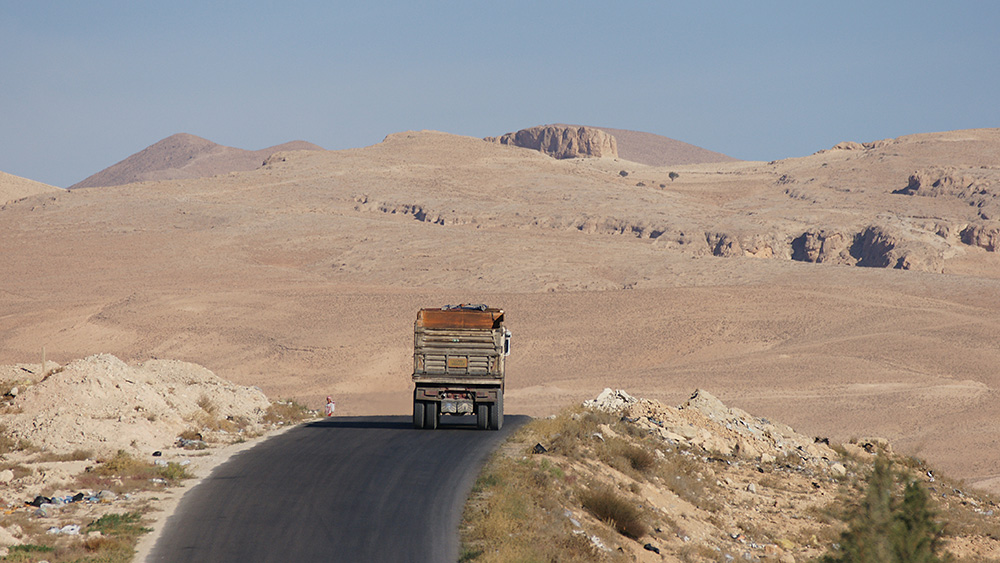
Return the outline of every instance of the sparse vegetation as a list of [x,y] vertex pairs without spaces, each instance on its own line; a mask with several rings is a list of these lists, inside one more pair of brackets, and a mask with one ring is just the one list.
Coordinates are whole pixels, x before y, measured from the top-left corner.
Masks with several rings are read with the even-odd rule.
[[137,512],[107,514],[85,526],[82,531],[85,535],[68,542],[58,540],[56,536],[42,535],[39,543],[25,544],[11,547],[5,560],[15,562],[31,562],[44,560],[53,563],[126,563],[132,560],[139,537],[151,530],[142,525],[142,514]]
[[201,395],[196,403],[203,411],[209,415],[213,415],[217,412],[217,407],[211,399],[205,395]]
[[264,422],[270,424],[292,424],[311,419],[316,417],[316,412],[309,409],[305,406],[293,400],[280,400],[272,402],[264,417]]
[[162,480],[162,484],[175,484],[179,481],[193,477],[183,466],[175,462],[170,462],[163,465],[150,464],[136,458],[124,450],[119,450],[114,456],[100,464],[91,473],[85,473],[81,480],[85,482],[94,481],[91,488],[108,488],[118,493],[149,488],[157,483],[156,479]]
[[18,451],[22,451],[31,449],[32,445],[30,441],[23,439],[18,439],[12,436],[8,428],[4,425],[0,424],[0,455]]
[[580,493],[581,505],[600,520],[607,523],[620,533],[632,539],[636,539],[646,534],[649,529],[643,520],[642,512],[629,500],[625,498],[609,487],[600,487],[593,490],[586,490]]
[[[928,467],[918,459],[894,457],[883,448],[849,457],[845,448],[836,446],[837,456],[818,462],[794,452],[768,456],[768,462],[709,452],[659,439],[658,433],[617,414],[574,408],[548,419],[532,421],[520,429],[490,461],[476,483],[464,516],[462,561],[519,561],[634,560],[647,544],[684,561],[778,560],[787,553],[797,561],[895,561],[972,563],[991,560],[967,549],[961,559],[945,554],[946,541],[975,542],[974,538],[1000,538],[1000,525],[992,515],[1000,506],[984,495],[970,495],[939,478],[927,483]],[[829,470],[837,458],[849,469]],[[948,492],[932,498],[933,490]]]

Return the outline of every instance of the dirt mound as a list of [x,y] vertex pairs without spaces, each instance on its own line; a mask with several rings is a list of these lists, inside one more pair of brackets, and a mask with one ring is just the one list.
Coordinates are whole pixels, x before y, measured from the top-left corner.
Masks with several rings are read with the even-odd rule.
[[2,172],[0,172],[0,206],[8,202],[33,195],[47,193],[57,193],[61,191],[59,188],[35,181]]
[[794,455],[815,466],[829,468],[837,455],[828,446],[796,432],[788,426],[757,417],[737,408],[730,408],[705,390],[696,390],[688,401],[677,407],[668,406],[658,401],[635,398],[620,390],[605,389],[597,398],[583,403],[585,407],[611,412],[619,412],[639,427],[659,435],[663,440],[685,443],[702,448],[707,451],[729,456],[733,455],[754,460],[773,461],[779,457]]
[[[233,384],[220,378],[201,366],[173,360],[151,360],[136,366],[129,366],[111,354],[99,354],[53,369],[42,381],[22,387],[8,408],[4,423],[12,436],[55,453],[67,453],[77,450],[91,450],[97,453],[113,453],[119,450],[147,453],[169,447],[176,442],[179,434],[194,426],[201,428],[206,424],[223,432],[224,421],[232,424],[232,431],[259,431],[270,402],[260,390]],[[18,373],[9,369],[5,373]]]
[[69,189],[120,185],[137,182],[208,177],[231,172],[252,170],[260,166],[263,161],[277,152],[297,150],[324,150],[319,146],[303,141],[294,141],[254,151],[224,146],[190,134],[179,133],[162,140],[131,156],[69,187]]

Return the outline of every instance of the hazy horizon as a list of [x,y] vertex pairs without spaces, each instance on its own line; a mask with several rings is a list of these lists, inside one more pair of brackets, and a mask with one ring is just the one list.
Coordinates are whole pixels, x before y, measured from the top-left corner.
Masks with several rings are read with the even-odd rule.
[[746,160],[770,160],[806,155],[844,141],[866,141],[917,133],[1000,126],[1000,112],[994,100],[1000,77],[992,68],[1000,56],[1000,5],[986,1],[948,5],[926,2],[718,5],[609,5],[595,2],[488,5],[438,2],[419,6],[391,2],[345,5],[308,2],[278,4],[256,1],[235,8],[188,1],[155,6],[117,2],[57,5],[2,2],[0,44],[6,51],[0,100],[7,113],[0,138],[0,170],[65,188],[172,134],[186,132],[229,146],[253,150],[300,139],[334,150],[372,145],[393,132],[424,129],[481,137],[548,123],[575,123],[653,133]]

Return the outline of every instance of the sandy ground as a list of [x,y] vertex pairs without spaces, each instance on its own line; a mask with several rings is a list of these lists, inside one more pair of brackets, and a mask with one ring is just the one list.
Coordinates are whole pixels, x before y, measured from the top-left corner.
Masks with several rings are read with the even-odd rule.
[[[1000,166],[1000,132],[979,130],[908,137],[872,148],[840,149],[775,163],[730,163],[661,168],[605,159],[558,161],[530,151],[434,132],[397,133],[373,148],[280,153],[258,170],[201,179],[143,183],[31,196],[0,208],[3,268],[0,279],[0,363],[37,362],[43,348],[58,363],[105,351],[132,363],[162,357],[195,362],[236,383],[260,387],[270,398],[295,397],[318,409],[325,395],[334,394],[341,414],[401,414],[409,411],[413,320],[418,308],[466,301],[505,308],[515,344],[508,366],[507,411],[544,416],[611,386],[676,405],[694,388],[705,388],[730,405],[789,424],[803,432],[845,441],[854,436],[878,435],[971,483],[1000,490],[1000,403],[996,400],[1000,379],[1000,254],[961,239],[968,225],[993,225],[991,183]],[[920,271],[793,262],[794,241],[810,230],[854,236],[872,224],[884,229],[897,251],[904,248],[933,266]],[[961,174],[983,174],[982,195],[900,195],[913,171],[943,167]]]

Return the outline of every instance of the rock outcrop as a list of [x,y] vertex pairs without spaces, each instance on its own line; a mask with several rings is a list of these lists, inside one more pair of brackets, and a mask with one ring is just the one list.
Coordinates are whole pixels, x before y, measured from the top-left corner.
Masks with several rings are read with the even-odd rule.
[[992,252],[1000,251],[1000,223],[981,223],[967,226],[961,233],[961,241],[967,245],[980,247]]
[[953,167],[920,169],[909,176],[907,186],[892,193],[928,197],[954,197],[967,202],[978,209],[979,216],[986,221],[1000,219],[1000,170],[986,167],[961,169]]
[[860,143],[852,141],[844,141],[833,146],[830,150],[866,150],[882,148],[892,144],[897,141],[894,139],[882,139],[882,140]]
[[793,241],[793,251],[792,256],[793,260],[815,263],[829,263],[854,265],[858,262],[857,258],[851,255],[851,250],[854,243],[855,236],[837,231],[829,231],[822,229],[807,231]]
[[903,236],[895,229],[880,225],[870,225],[855,234],[820,229],[807,231],[792,241],[792,260],[819,263],[832,263],[864,267],[885,268],[935,272],[940,273],[943,269],[943,259],[940,251],[929,244]]
[[615,137],[599,129],[583,126],[555,125],[546,125],[524,129],[497,137],[486,137],[486,141],[536,150],[558,159],[589,157],[618,157],[617,141]]

